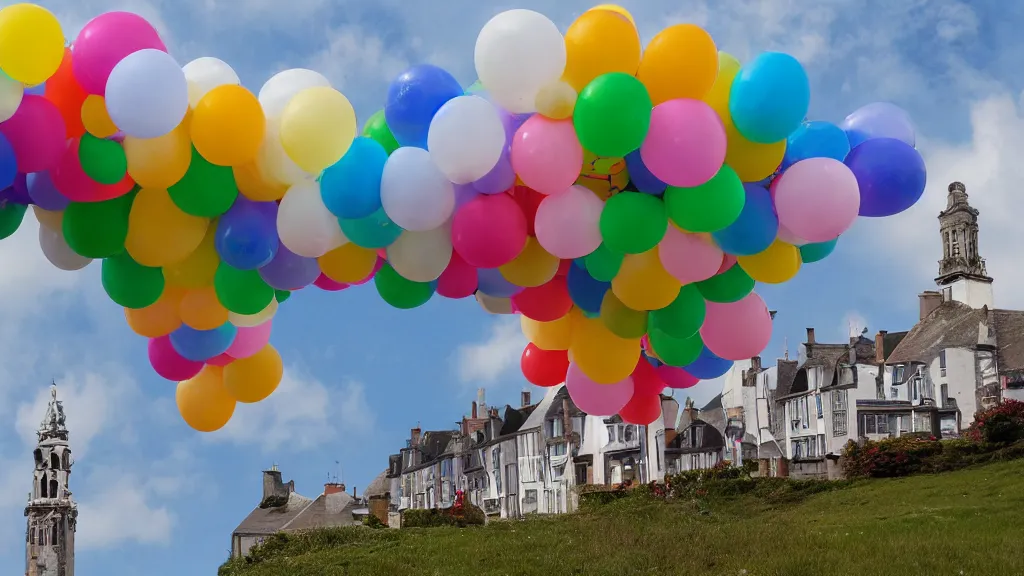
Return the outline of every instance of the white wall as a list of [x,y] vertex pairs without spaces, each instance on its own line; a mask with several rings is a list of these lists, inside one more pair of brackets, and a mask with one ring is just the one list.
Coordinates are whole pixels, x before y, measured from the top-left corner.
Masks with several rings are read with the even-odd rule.
[[950,285],[951,291],[951,299],[965,304],[973,308],[978,309],[988,305],[989,309],[994,309],[994,300],[992,284],[968,279],[960,279]]
[[942,384],[948,384],[948,391],[949,397],[955,399],[962,415],[962,426],[966,427],[973,421],[973,417],[978,408],[976,399],[977,379],[975,351],[971,350],[958,348],[945,349],[946,367],[944,374],[940,364],[940,358],[936,357],[929,363],[927,368],[929,377],[934,384],[935,403],[941,407],[940,393]]

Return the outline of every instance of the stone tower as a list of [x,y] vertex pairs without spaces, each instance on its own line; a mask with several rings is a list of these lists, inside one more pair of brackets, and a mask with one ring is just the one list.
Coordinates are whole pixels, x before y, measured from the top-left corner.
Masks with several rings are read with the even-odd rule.
[[24,513],[27,519],[26,550],[26,576],[74,576],[74,542],[78,511],[68,484],[73,462],[63,404],[57,398],[57,390],[55,384],[51,389],[51,398],[44,418],[37,433],[38,441],[34,453],[34,469],[32,490]]
[[957,301],[977,309],[994,307],[992,286],[993,280],[987,273],[985,261],[980,255],[978,237],[979,230],[978,221],[979,211],[970,206],[964,183],[954,182],[948,186],[947,207],[938,216],[941,240],[943,249],[942,258],[939,262],[939,275],[935,280],[942,291],[943,299]]

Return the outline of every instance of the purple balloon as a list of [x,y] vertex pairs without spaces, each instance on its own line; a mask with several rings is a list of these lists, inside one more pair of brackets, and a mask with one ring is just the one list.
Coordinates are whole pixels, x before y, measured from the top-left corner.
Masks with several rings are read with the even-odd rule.
[[507,145],[511,145],[512,138],[525,121],[530,118],[531,114],[514,114],[506,111],[501,107],[496,105],[499,111],[499,115],[505,129]]
[[897,214],[909,208],[921,198],[926,187],[927,175],[925,163],[917,150],[901,140],[890,138],[869,139],[852,149],[845,162],[857,179],[861,198],[859,215],[867,217],[883,217]]
[[278,206],[276,202],[254,202],[239,195],[230,209],[219,218],[215,235],[215,247],[222,260],[228,265],[241,270],[253,270],[263,267],[272,261],[280,248],[280,244],[276,229],[277,212]]
[[839,125],[847,134],[852,149],[867,140],[881,138],[892,138],[903,142],[914,148],[916,141],[916,132],[910,117],[906,111],[892,103],[886,102],[877,102],[863,106],[852,113]]
[[455,210],[458,210],[460,207],[481,195],[472,184],[465,184],[463,185],[454,185],[455,195]]
[[18,173],[13,184],[0,192],[0,202],[4,201],[16,204],[27,205],[32,204],[32,199],[29,195],[26,183],[26,178],[25,174]]
[[506,146],[503,150],[499,160],[489,173],[473,183],[473,187],[479,192],[483,194],[498,194],[506,191],[515,184],[516,175],[511,163],[510,154],[510,147]]
[[498,269],[478,269],[478,290],[483,293],[489,296],[501,298],[507,298],[522,292],[524,288],[511,283],[505,279]]
[[50,175],[48,171],[32,173],[26,175],[26,181],[27,193],[33,202],[42,209],[50,211],[61,211],[65,209],[70,202],[70,200],[57,190],[53,183]]
[[320,269],[316,259],[299,256],[289,250],[281,243],[275,256],[269,263],[259,269],[260,276],[270,286],[279,290],[297,290],[313,283],[320,276]]

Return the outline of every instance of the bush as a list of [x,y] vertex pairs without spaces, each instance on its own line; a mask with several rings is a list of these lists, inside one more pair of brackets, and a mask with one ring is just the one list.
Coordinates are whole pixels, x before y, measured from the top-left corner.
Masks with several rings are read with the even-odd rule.
[[483,525],[485,521],[485,515],[482,509],[472,504],[463,502],[460,496],[453,507],[445,509],[411,509],[403,511],[402,524],[403,528],[432,527],[452,526],[463,527],[474,525]]
[[978,412],[972,425],[965,431],[964,436],[975,442],[985,442],[995,444],[1010,444],[1024,439],[1024,402],[1008,400],[995,407],[984,411]]
[[862,446],[852,441],[843,449],[843,472],[849,477],[899,477],[922,471],[926,461],[942,452],[944,444],[933,437],[925,439],[909,435],[905,435],[897,438],[890,438],[879,441],[867,441]]
[[369,514],[364,517],[362,522],[364,526],[371,528],[376,529],[388,528],[388,525],[381,521],[375,514]]

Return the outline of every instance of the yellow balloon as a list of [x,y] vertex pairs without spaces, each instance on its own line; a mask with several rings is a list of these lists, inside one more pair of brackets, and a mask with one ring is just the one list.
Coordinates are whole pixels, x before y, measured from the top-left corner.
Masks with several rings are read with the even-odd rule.
[[214,245],[216,223],[211,223],[207,229],[205,235],[200,243],[192,253],[182,260],[163,267],[165,281],[169,284],[185,288],[199,288],[213,285],[214,276],[220,263],[220,259]]
[[261,311],[252,315],[242,315],[231,312],[229,312],[228,318],[231,323],[237,327],[241,328],[246,327],[252,327],[260,325],[273,318],[277,311],[279,304],[276,299],[272,299],[270,303]]
[[527,340],[539,348],[545,350],[569,350],[574,326],[574,318],[580,314],[574,309],[561,318],[550,322],[541,322],[530,319],[520,314],[522,331]]
[[566,49],[566,65],[562,79],[579,92],[598,76],[608,73],[617,72],[635,75],[641,60],[641,43],[635,25],[621,14],[607,10],[592,10],[585,12],[570,25],[564,37]]
[[599,318],[587,318],[580,316],[573,331],[569,351],[573,362],[589,377],[595,382],[601,384],[614,384],[631,375],[639,359],[641,348],[640,338],[622,338],[612,333]]
[[198,248],[207,232],[210,223],[208,219],[187,214],[180,210],[174,203],[165,189],[151,189],[143,188],[138,193],[132,205],[129,217],[128,233],[125,242],[126,251],[137,262],[145,266],[160,267],[183,261]]
[[181,300],[179,308],[181,321],[190,327],[197,330],[212,330],[221,326],[228,321],[228,311],[218,300],[215,289],[211,286],[187,290]]
[[776,239],[767,249],[755,255],[738,257],[737,261],[741,268],[755,281],[770,284],[779,284],[794,278],[802,265],[799,249],[792,245]]
[[212,432],[220,429],[230,421],[236,406],[236,401],[224,386],[223,369],[217,366],[207,365],[197,375],[186,381],[179,382],[176,391],[176,403],[183,420],[192,428],[201,432]]
[[99,95],[92,94],[88,96],[83,103],[81,110],[81,117],[84,127],[89,133],[98,138],[107,138],[117,133],[118,129],[110,117],[106,108],[105,99]]
[[360,281],[366,278],[372,271],[377,259],[377,250],[361,247],[349,242],[324,254],[318,258],[318,262],[324,275],[336,282],[345,283],[351,283]]
[[156,302],[144,308],[138,309],[124,308],[126,320],[131,330],[137,334],[149,338],[157,338],[168,334],[179,328],[182,322],[179,313],[179,305],[185,291],[173,286],[165,286],[164,292]]
[[137,184],[144,188],[167,188],[178,182],[188,170],[192,156],[191,141],[186,118],[180,125],[170,132],[160,137],[149,139],[141,139],[128,136],[124,140],[123,145],[127,161],[128,173]]
[[39,208],[37,205],[32,205],[33,211],[36,218],[39,223],[51,230],[62,232],[63,211],[50,211]]
[[750,141],[741,135],[732,122],[730,117],[727,121],[723,121],[726,131],[727,141],[726,164],[733,168],[743,182],[758,182],[772,175],[782,162],[786,149],[786,140],[768,144],[763,144]]
[[35,86],[44,82],[58,70],[65,53],[64,36],[59,22],[55,15],[48,10],[35,4],[18,3],[0,9],[0,69],[11,78],[29,86]]
[[601,304],[599,317],[607,329],[617,336],[628,339],[640,338],[646,334],[648,329],[648,312],[634,310],[628,307],[619,300],[612,291],[606,291]]
[[642,311],[658,310],[669,305],[678,297],[682,285],[679,281],[666,272],[659,259],[657,246],[652,250],[639,254],[626,254],[617,276],[612,280],[611,289],[614,294],[624,305],[633,310]]
[[284,370],[281,356],[273,346],[268,344],[251,357],[237,359],[224,368],[223,377],[224,385],[229,394],[236,400],[243,403],[253,403],[261,401],[270,396],[278,387],[283,377]]
[[542,247],[535,237],[528,236],[526,245],[523,250],[515,259],[499,268],[500,274],[510,283],[523,287],[538,287],[553,279],[557,272],[560,264],[560,259],[550,254]]
[[233,174],[240,193],[250,200],[261,202],[266,202],[280,200],[288,190],[288,186],[277,182],[265,176],[259,169],[256,163],[250,163],[233,167]]
[[629,22],[635,26],[635,21],[632,15],[624,8],[620,6],[612,4],[601,4],[590,9],[591,11],[602,10],[613,12],[626,18]]
[[741,67],[740,62],[733,56],[725,52],[718,52],[718,71],[716,80],[708,93],[703,97],[703,101],[713,108],[724,122],[731,118],[729,110],[729,98],[733,81]]
[[547,85],[539,91],[535,98],[535,107],[539,113],[551,119],[562,120],[571,117],[578,95],[577,90],[563,80],[558,80]]
[[637,71],[636,76],[647,88],[654,105],[670,100],[682,98],[702,99],[714,85],[718,72],[718,52],[712,37],[699,26],[692,24],[678,24],[664,29],[653,38],[645,49]]
[[193,111],[190,130],[193,144],[199,153],[212,164],[223,166],[239,166],[255,161],[266,131],[266,118],[257,97],[241,85],[227,84],[213,88],[200,99]]
[[348,99],[341,93],[329,87],[319,86],[305,89],[294,96],[287,105],[282,115],[280,129],[280,141],[288,157],[306,172],[316,175],[342,158],[357,135],[357,123],[354,109]]

